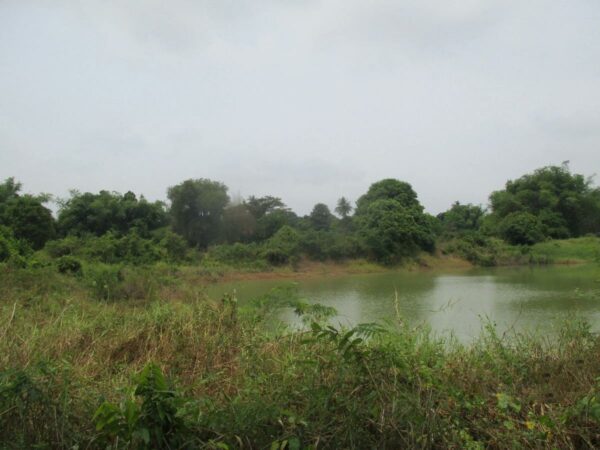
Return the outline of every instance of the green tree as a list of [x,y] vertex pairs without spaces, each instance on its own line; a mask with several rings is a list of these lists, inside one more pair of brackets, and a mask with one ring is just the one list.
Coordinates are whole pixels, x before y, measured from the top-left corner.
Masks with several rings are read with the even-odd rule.
[[406,208],[415,208],[422,211],[423,209],[418,200],[417,195],[409,183],[393,179],[384,179],[371,185],[367,193],[360,197],[357,202],[356,214],[359,215],[365,214],[371,204],[378,200],[387,199],[396,201],[402,206]]
[[149,202],[142,196],[138,199],[134,193],[128,192],[124,195],[114,192],[103,190],[96,194],[72,191],[69,199],[62,202],[58,218],[58,227],[63,235],[78,235],[93,234],[99,236],[103,235],[109,231],[119,235],[125,235],[134,229],[143,236],[147,236],[150,232],[166,225],[168,221],[165,205],[161,202]]
[[443,231],[448,234],[455,234],[473,231],[477,231],[481,228],[482,222],[485,212],[481,206],[469,204],[462,204],[458,201],[453,203],[450,209],[445,212],[438,215]]
[[[560,238],[600,232],[600,189],[592,187],[592,181],[579,174],[572,174],[566,163],[561,166],[552,166],[541,168],[516,180],[507,182],[504,190],[493,192],[490,196],[491,213],[490,222],[498,234],[507,228],[506,224],[516,220],[514,217],[502,225],[503,221],[512,214],[519,213],[528,213],[537,219],[538,225],[537,230],[546,237],[553,238]],[[529,216],[517,216],[519,223],[529,220]]]
[[265,244],[264,254],[267,260],[272,264],[278,265],[290,262],[294,263],[298,260],[300,253],[300,236],[298,232],[289,226],[285,225],[278,230]]
[[330,228],[333,217],[329,209],[326,204],[321,203],[317,203],[313,208],[310,214],[309,218],[311,226],[316,230],[326,230]]
[[433,250],[435,237],[429,219],[416,207],[405,207],[395,200],[389,199],[379,199],[370,204],[359,220],[359,231],[367,247],[378,261],[388,264],[396,263],[406,257],[413,256],[421,250]]
[[277,197],[268,196],[260,197],[250,196],[244,203],[249,212],[253,215],[256,220],[260,219],[266,215],[278,210],[286,208],[284,203]]
[[205,248],[218,238],[223,217],[223,211],[229,200],[227,193],[227,187],[222,183],[205,179],[190,179],[168,189],[168,197],[171,202],[170,212],[174,230],[185,238],[189,244]]
[[10,228],[16,239],[25,240],[36,250],[42,248],[47,241],[55,236],[55,222],[50,210],[42,205],[49,200],[49,195],[43,195],[35,196],[27,194],[20,194],[21,184],[15,181],[14,178],[8,178],[4,183],[0,184],[0,224]]
[[531,245],[544,239],[544,235],[542,231],[542,226],[537,217],[530,213],[521,211],[508,214],[499,224],[500,235],[507,241],[512,244],[519,245]]
[[346,198],[342,196],[338,201],[336,206],[335,211],[342,219],[346,219],[349,215],[352,212],[353,208],[350,203]]
[[367,193],[358,200],[356,213],[359,233],[363,239],[366,246],[377,260],[389,264],[395,263],[405,257],[415,255],[419,250],[433,251],[435,241],[434,224],[436,219],[429,215],[423,213],[423,208],[410,184],[395,179],[387,179],[372,184]]

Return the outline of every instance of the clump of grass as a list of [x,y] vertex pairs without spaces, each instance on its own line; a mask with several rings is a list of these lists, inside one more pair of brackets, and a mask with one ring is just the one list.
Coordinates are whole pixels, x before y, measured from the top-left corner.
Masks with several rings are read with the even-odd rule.
[[[231,294],[217,301],[206,298],[201,287],[183,272],[162,268],[155,288],[130,295],[123,290],[109,301],[100,301],[84,277],[61,274],[52,267],[33,270],[1,269],[0,280],[0,447],[9,448],[215,448],[594,448],[600,445],[600,340],[583,321],[568,323],[552,341],[518,334],[508,339],[496,333],[494,325],[486,324],[478,341],[468,346],[431,336],[427,330],[400,323],[360,325],[351,329],[326,324],[331,311],[299,302],[291,291],[281,289],[242,309]],[[307,329],[267,329],[262,321],[268,320],[270,307],[293,307],[306,318]],[[124,271],[122,285],[143,275]]]

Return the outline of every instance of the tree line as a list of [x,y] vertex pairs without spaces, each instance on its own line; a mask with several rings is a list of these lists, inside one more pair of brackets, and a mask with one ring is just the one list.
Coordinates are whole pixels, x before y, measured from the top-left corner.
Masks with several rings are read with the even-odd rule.
[[68,199],[60,202],[56,218],[46,205],[51,196],[23,194],[21,183],[10,177],[0,184],[0,262],[20,255],[24,257],[42,248],[56,258],[76,254],[106,262],[127,261],[142,263],[164,259],[177,261],[186,258],[190,251],[199,251],[219,259],[235,261],[263,259],[272,265],[294,262],[303,255],[316,260],[368,257],[385,264],[393,264],[424,251],[433,252],[438,241],[466,237],[495,237],[513,245],[529,245],[548,239],[558,239],[600,233],[600,189],[594,186],[591,179],[571,172],[567,165],[543,167],[505,184],[505,188],[491,193],[488,207],[456,202],[445,212],[435,216],[426,213],[411,185],[397,179],[385,179],[372,184],[366,193],[357,199],[354,206],[347,198],[341,196],[332,212],[327,205],[318,202],[307,216],[298,216],[280,198],[273,196],[251,196],[240,202],[232,202],[226,184],[204,178],[190,179],[167,189],[168,202],[150,201],[131,192],[123,194],[103,190],[97,193],[72,191]]

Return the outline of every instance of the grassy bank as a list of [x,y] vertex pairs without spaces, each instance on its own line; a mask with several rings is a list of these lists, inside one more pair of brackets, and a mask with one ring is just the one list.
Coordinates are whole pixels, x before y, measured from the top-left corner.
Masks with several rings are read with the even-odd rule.
[[551,262],[559,264],[594,262],[600,262],[600,238],[596,237],[584,237],[561,240],[554,240],[535,244],[531,249],[531,253],[537,257],[547,258]]
[[[407,327],[398,316],[388,325],[365,325],[350,329],[329,328],[322,322],[330,310],[298,303],[291,291],[275,291],[241,311],[233,297],[213,300],[205,297],[202,286],[176,272],[144,278],[143,272],[128,272],[109,298],[103,300],[103,290],[85,278],[59,274],[48,269],[22,270],[0,269],[0,447],[5,448],[327,448],[591,448],[600,445],[600,340],[582,323],[568,323],[552,342],[520,335],[508,340],[498,337],[492,325],[484,327],[480,339],[469,347],[431,337],[426,330]],[[263,331],[270,308],[292,307],[305,317],[309,332]]]
[[464,259],[477,266],[502,266],[525,265],[560,264],[600,262],[600,238],[593,236],[560,240],[551,240],[528,246],[511,245],[499,239],[478,234],[467,235],[440,242],[438,246],[440,255],[453,256]]

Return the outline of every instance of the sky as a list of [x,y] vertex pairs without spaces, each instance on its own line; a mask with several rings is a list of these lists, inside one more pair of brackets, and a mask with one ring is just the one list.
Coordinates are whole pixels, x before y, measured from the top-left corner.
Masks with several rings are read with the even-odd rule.
[[374,181],[392,177],[411,183],[426,210],[436,215],[456,201],[486,205],[489,193],[503,187],[505,182],[543,166],[570,161],[571,171],[590,176],[600,170],[600,2],[596,0],[321,0],[81,0],[0,0],[0,180],[13,176],[24,185],[24,192],[46,192],[65,199],[71,189],[94,192],[102,189],[143,194],[150,200],[166,200],[166,189],[188,178],[205,178],[225,182],[232,197],[275,195],[300,214],[307,214],[320,201],[333,208],[340,195],[355,201]]

